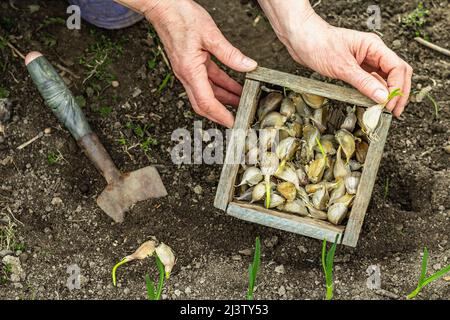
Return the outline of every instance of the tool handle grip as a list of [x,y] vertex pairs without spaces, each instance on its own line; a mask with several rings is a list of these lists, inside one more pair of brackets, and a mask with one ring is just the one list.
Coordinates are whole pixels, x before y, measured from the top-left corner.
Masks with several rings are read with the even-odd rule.
[[68,89],[63,80],[44,56],[40,56],[27,64],[28,71],[32,79],[44,100],[58,118],[70,132],[76,140],[78,140],[87,134],[92,132],[90,127],[81,109],[75,100],[70,90]]

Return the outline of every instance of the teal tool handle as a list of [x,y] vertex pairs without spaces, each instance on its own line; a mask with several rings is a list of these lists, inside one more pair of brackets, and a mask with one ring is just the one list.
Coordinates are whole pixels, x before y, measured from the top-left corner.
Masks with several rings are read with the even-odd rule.
[[75,100],[70,90],[68,89],[63,80],[44,56],[40,56],[29,63],[27,66],[28,71],[33,81],[38,89],[46,104],[51,108],[53,112],[69,131],[77,141],[86,135],[92,132],[90,127],[81,109]]

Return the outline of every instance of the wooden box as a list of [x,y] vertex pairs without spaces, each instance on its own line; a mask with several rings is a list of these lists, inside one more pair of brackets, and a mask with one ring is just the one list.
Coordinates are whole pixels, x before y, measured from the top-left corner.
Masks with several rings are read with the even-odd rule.
[[261,91],[261,86],[265,83],[285,87],[300,93],[309,93],[323,96],[329,99],[341,101],[353,105],[365,107],[371,106],[375,103],[356,90],[269,69],[259,67],[254,71],[247,74],[242,95],[233,130],[227,148],[226,156],[215,198],[214,206],[237,218],[275,228],[333,242],[338,234],[341,243],[352,247],[356,246],[370,199],[391,121],[392,116],[388,113],[383,113],[377,130],[378,139],[370,143],[359,186],[347,222],[346,226],[337,226],[328,222],[263,208],[259,206],[234,200],[235,187],[239,164],[233,164],[231,157],[239,158],[243,155],[245,137],[241,130],[248,130],[254,119]]

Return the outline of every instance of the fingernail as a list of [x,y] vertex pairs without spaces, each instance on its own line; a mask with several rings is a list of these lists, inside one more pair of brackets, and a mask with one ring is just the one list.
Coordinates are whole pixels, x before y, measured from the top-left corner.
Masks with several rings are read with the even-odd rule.
[[388,97],[388,91],[386,90],[381,89],[377,89],[374,93],[373,95],[373,99],[377,102],[379,103],[383,103],[387,101]]
[[244,57],[244,59],[242,61],[243,66],[248,67],[246,68],[251,68],[253,69],[257,67],[257,62],[254,60],[248,57]]

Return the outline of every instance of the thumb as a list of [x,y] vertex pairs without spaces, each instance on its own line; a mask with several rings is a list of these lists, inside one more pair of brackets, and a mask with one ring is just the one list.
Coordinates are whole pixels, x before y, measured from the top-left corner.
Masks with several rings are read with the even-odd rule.
[[212,54],[225,65],[236,71],[243,72],[248,72],[254,70],[257,66],[257,62],[254,60],[246,56],[238,49],[231,44],[223,35],[220,31],[218,31],[211,34],[209,34],[205,42],[205,49],[209,51]]
[[378,103],[382,103],[386,102],[388,98],[389,92],[386,86],[381,83],[378,79],[371,74],[363,70],[359,65],[355,65],[352,71],[347,73],[342,79],[353,86],[357,89],[362,93],[374,101]]

